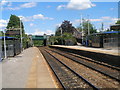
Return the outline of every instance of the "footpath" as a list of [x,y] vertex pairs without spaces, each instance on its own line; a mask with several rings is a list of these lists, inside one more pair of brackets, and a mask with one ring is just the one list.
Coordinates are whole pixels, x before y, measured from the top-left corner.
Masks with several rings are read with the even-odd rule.
[[29,48],[25,50],[20,54],[14,57],[12,57],[2,61],[0,64],[1,66],[2,64],[2,88],[57,88],[57,87],[48,67],[46,62],[44,58],[40,52],[38,48],[34,47],[30,47],[32,48]]

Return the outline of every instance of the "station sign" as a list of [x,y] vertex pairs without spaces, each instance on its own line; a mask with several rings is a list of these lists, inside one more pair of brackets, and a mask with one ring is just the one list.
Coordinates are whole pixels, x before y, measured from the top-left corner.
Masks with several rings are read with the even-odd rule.
[[16,35],[20,35],[20,30],[7,30],[6,33],[7,36]]

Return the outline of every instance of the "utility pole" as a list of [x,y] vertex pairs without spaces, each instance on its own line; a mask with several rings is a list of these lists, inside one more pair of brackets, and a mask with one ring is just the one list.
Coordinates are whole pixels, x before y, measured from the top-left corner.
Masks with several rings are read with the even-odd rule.
[[104,26],[103,21],[101,27],[102,33],[104,29]]
[[89,20],[89,14],[88,16],[88,35],[90,35],[90,31]]
[[83,43],[83,20],[82,22],[83,18],[82,20],[82,13],[81,15],[81,22],[82,34],[82,45]]
[[[6,41],[5,36],[6,30],[5,28],[3,34],[4,32],[4,57],[5,55],[4,59],[8,58],[7,57],[6,50]],[[1,4],[1,11],[3,7],[2,6],[2,1]]]

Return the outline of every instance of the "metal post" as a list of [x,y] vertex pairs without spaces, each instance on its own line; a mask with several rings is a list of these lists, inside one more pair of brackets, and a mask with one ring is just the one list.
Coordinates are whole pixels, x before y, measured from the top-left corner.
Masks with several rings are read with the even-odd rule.
[[82,17],[82,13],[81,15],[81,22],[82,34],[82,45],[83,43],[83,24]]
[[20,29],[21,41],[21,53],[23,49],[22,50],[23,45],[22,42],[23,44],[22,39],[22,32],[21,21],[21,17],[20,20]]
[[104,29],[104,23],[102,21],[101,25],[102,23],[101,28],[102,32],[101,30],[102,33]]
[[6,43],[5,34],[6,30],[5,28],[4,35],[4,55],[5,55],[4,59],[8,58],[7,57],[6,50]]
[[89,14],[88,16],[88,35],[90,35],[90,31],[89,22]]

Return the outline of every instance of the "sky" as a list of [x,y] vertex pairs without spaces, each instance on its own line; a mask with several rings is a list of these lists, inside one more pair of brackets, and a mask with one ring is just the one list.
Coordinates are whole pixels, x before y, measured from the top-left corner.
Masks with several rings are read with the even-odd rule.
[[18,16],[19,16],[24,24],[25,32],[27,34],[39,35],[48,34],[54,34],[56,29],[64,20],[68,20],[72,23],[74,27],[78,27],[80,25],[81,19],[81,14],[84,19],[88,19],[88,17],[90,21],[96,28],[99,31],[102,25],[100,24],[103,23],[104,25],[104,29],[110,28],[109,27],[110,25],[115,24],[115,23],[118,19],[118,2],[92,2],[89,0],[70,0],[67,2],[9,2],[5,0],[4,0],[0,3],[1,5],[1,9],[0,11],[2,12],[0,20],[0,30],[4,30],[9,20],[11,14]]

